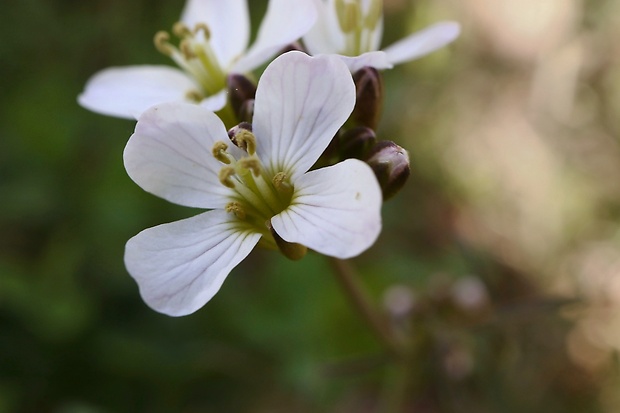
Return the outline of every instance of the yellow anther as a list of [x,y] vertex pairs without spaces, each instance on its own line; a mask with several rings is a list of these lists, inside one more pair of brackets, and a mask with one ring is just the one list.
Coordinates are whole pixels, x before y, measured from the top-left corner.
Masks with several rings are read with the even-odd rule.
[[227,187],[234,189],[235,188],[235,184],[232,178],[236,173],[235,169],[231,166],[224,166],[220,171],[218,176],[221,183]]
[[198,34],[198,32],[202,31],[204,34],[206,40],[210,40],[211,35],[209,27],[204,23],[198,23],[194,28],[194,34]]
[[256,151],[256,139],[254,134],[248,130],[242,128],[233,136],[232,140],[235,145],[244,150],[250,155],[254,155]]
[[228,146],[225,142],[221,141],[217,141],[213,146],[212,149],[212,153],[215,158],[221,162],[225,164],[230,164],[231,162],[230,156],[226,151],[228,147]]
[[190,37],[192,34],[191,30],[182,22],[177,22],[173,25],[172,32],[179,38],[183,38]]
[[204,99],[204,95],[200,92],[196,90],[188,90],[186,94],[186,99],[187,99],[196,103],[200,102]]
[[170,34],[164,31],[160,31],[155,34],[154,39],[154,44],[158,51],[165,55],[169,56],[173,54],[174,48],[169,42],[170,38]]
[[225,212],[234,213],[238,219],[244,220],[246,217],[246,213],[244,207],[243,209],[243,205],[238,202],[231,202],[225,206]]
[[251,157],[248,157],[240,159],[238,163],[239,167],[243,168],[247,170],[251,170],[255,177],[258,177],[261,173],[261,166],[260,162],[257,158]]
[[188,60],[195,58],[196,56],[191,43],[188,39],[185,39],[180,42],[179,47],[185,59]]
[[287,175],[283,172],[279,172],[273,177],[272,182],[277,191],[282,194],[288,195],[292,195],[293,191],[293,187],[288,180]]

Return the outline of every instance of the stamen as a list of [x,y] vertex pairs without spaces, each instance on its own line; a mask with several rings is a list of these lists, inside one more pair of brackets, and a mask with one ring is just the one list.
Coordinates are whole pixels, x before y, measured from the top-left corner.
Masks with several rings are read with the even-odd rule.
[[371,0],[368,12],[367,12],[364,23],[365,27],[372,31],[375,29],[381,18],[382,14],[382,6],[383,0]]
[[278,172],[273,178],[272,182],[274,186],[278,192],[284,195],[291,196],[293,192],[293,186],[289,182],[285,173],[283,172]]
[[233,201],[226,205],[225,209],[227,213],[228,212],[231,213],[231,212],[235,214],[238,219],[244,220],[247,216],[242,204],[238,202]]
[[231,166],[224,166],[220,171],[218,176],[221,183],[227,187],[233,189],[235,188],[235,184],[232,178],[236,173],[235,169]]
[[239,133],[242,128],[251,132],[252,131],[252,127],[251,123],[246,122],[242,122],[237,125],[233,127],[228,130],[228,136],[235,146],[238,146],[238,144],[235,136]]
[[197,23],[194,29],[194,34],[198,34],[201,30],[203,32],[206,40],[210,40],[211,35],[209,27],[204,23]]
[[240,148],[246,151],[250,155],[254,155],[256,151],[256,139],[254,134],[250,131],[246,129],[240,128],[235,134],[232,139],[233,143]]
[[210,43],[210,31],[206,24],[197,24],[192,31],[185,23],[178,22],[173,25],[172,33],[180,39],[178,46],[173,46],[170,42],[170,34],[164,31],[159,32],[155,35],[154,42],[157,49],[163,54],[167,55],[178,65],[189,74],[196,79],[204,91],[206,96],[210,96],[216,94],[226,86],[226,81],[225,74]]
[[256,177],[260,176],[261,172],[261,165],[259,159],[247,157],[245,158],[240,159],[238,163],[239,167],[252,171],[255,177]]
[[161,53],[167,56],[171,56],[174,52],[174,47],[170,44],[169,39],[170,41],[170,34],[164,31],[160,31],[155,34],[154,39],[154,44],[157,50]]
[[221,162],[225,164],[230,164],[231,162],[231,157],[226,151],[228,147],[228,145],[222,141],[218,141],[213,145],[212,149],[212,153],[215,158]]
[[362,10],[357,0],[336,0],[335,5],[339,23],[341,28],[344,33],[349,33],[354,31],[359,28],[362,17]]
[[188,39],[184,39],[180,42],[179,47],[181,52],[186,60],[190,60],[194,58],[196,58],[196,54],[195,54],[192,46],[190,41]]
[[190,29],[182,22],[176,22],[173,26],[172,31],[178,38],[182,38],[191,37],[192,33]]

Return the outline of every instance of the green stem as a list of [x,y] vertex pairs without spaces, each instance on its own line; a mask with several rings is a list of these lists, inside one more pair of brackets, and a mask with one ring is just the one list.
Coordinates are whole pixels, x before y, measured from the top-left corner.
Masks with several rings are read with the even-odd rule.
[[227,97],[226,105],[216,113],[220,118],[224,124],[227,129],[229,129],[238,124],[239,122],[230,103],[230,101]]
[[384,413],[400,413],[404,411],[406,401],[409,394],[408,393],[411,377],[410,363],[404,361],[397,364],[393,364],[388,370],[383,391],[383,405],[380,407],[379,412]]
[[359,276],[351,264],[347,261],[334,258],[329,259],[335,271],[334,272],[338,280],[354,306],[367,323],[377,338],[390,354],[398,359],[404,358],[404,352],[400,345],[396,340],[386,321],[383,316],[371,303],[369,295],[359,282]]

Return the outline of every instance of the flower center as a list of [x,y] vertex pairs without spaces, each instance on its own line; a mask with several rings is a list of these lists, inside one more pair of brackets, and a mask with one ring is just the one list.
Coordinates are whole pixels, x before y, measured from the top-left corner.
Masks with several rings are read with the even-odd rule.
[[291,204],[294,189],[285,173],[281,172],[274,173],[265,168],[256,154],[256,137],[247,129],[237,128],[230,140],[245,152],[238,160],[228,150],[228,144],[222,141],[216,142],[212,149],[213,156],[223,164],[219,174],[219,179],[222,184],[234,190],[234,194],[231,200],[226,206],[226,211],[235,215],[243,225],[249,225],[267,238],[272,239],[269,226],[270,219],[284,210]]
[[341,30],[345,36],[345,49],[341,54],[352,56],[356,56],[374,50],[373,43],[373,38],[381,20],[382,14],[382,0],[336,0],[334,3],[338,22]]
[[[204,24],[197,24],[192,30],[180,21],[173,26],[172,32],[180,40],[178,48],[170,43],[170,34],[165,31],[157,32],[154,38],[154,44],[159,51],[173,60],[180,67],[193,77],[201,85],[206,96],[211,96],[222,90],[226,85],[226,76],[219,62],[210,42],[210,32],[208,26]],[[192,92],[188,98],[200,101],[204,96],[197,92]]]

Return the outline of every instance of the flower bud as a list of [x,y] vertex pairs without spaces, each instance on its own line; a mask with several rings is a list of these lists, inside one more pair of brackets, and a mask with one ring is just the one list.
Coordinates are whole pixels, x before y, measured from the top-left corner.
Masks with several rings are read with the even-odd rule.
[[228,136],[232,143],[236,146],[246,151],[251,155],[255,152],[256,146],[256,141],[254,136],[252,133],[252,124],[247,122],[241,122],[241,123],[228,130]]
[[243,122],[251,122],[253,118],[255,100],[253,99],[248,99],[242,104],[238,114],[238,119]]
[[352,129],[348,130],[341,135],[339,139],[339,149],[340,159],[344,160],[349,158],[364,159],[370,150],[376,143],[377,141],[375,133],[371,128],[360,126]]
[[367,164],[372,168],[377,178],[382,189],[384,201],[390,198],[398,192],[404,185],[410,174],[410,164],[408,154],[406,150],[391,141],[379,141],[371,150],[366,160]]
[[238,144],[235,140],[235,136],[237,135],[243,130],[247,131],[252,132],[252,124],[248,122],[242,122],[228,130],[228,135],[231,141],[236,145]]
[[409,316],[416,306],[416,298],[413,291],[409,287],[402,285],[392,285],[383,293],[383,305],[391,317],[398,320],[404,320]]
[[229,95],[229,101],[236,116],[241,119],[240,113],[245,102],[249,100],[253,100],[255,98],[256,88],[255,84],[243,75],[237,74],[230,74],[227,79],[227,83]]
[[375,131],[380,120],[383,103],[383,95],[384,89],[381,74],[375,68],[369,67],[363,67],[354,74],[353,77],[356,87],[356,104],[353,113],[353,119],[362,125],[371,128]]
[[488,289],[481,279],[474,276],[467,276],[456,281],[452,287],[451,295],[455,305],[463,310],[470,312],[475,312],[485,308],[489,303]]

